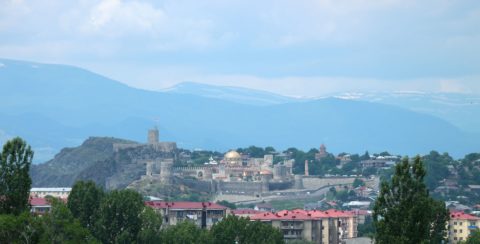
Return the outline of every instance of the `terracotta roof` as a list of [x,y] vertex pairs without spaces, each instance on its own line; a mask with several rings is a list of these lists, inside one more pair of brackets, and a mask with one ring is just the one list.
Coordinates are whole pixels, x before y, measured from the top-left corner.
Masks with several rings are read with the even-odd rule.
[[301,209],[295,209],[293,210],[284,210],[274,213],[264,213],[256,214],[250,218],[253,220],[296,220],[294,219],[301,220],[305,220],[327,218],[340,218],[353,217],[357,215],[354,211],[350,211],[338,210],[332,209],[324,211],[318,210],[313,210],[309,211]]
[[473,215],[467,214],[463,212],[452,212],[450,213],[450,217],[451,219],[464,220],[480,220],[480,218]]
[[[49,206],[52,204],[48,202],[46,198],[32,197],[30,197],[29,200],[30,205],[33,206]],[[57,199],[64,202],[65,203],[67,203],[68,198],[55,198]]]
[[160,208],[179,209],[204,209],[202,208],[211,209],[223,210],[227,209],[227,207],[220,205],[216,203],[208,202],[175,202],[155,201],[146,201],[144,204],[153,208],[162,209]]
[[268,213],[270,212],[256,214],[250,217],[251,220],[312,220],[314,219],[311,215],[307,214],[297,213],[290,211],[286,211],[281,214],[280,212],[276,213]]
[[46,205],[50,206],[51,204],[44,198],[30,198],[29,201],[30,205],[33,206],[46,206]]

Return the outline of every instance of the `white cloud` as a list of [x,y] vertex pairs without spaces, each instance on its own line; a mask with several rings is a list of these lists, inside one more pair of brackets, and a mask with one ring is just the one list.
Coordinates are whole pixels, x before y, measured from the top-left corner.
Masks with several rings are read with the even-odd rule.
[[[85,0],[77,1],[43,0],[30,1],[14,0],[0,0],[0,57],[70,64],[86,67],[137,86],[157,88],[159,81],[171,84],[186,80],[223,83],[254,87],[273,88],[298,94],[310,92],[309,86],[319,91],[337,90],[346,86],[353,88],[387,89],[389,85],[397,88],[401,82],[410,87],[416,87],[410,80],[432,80],[436,82],[423,82],[419,89],[454,90],[468,90],[477,83],[465,83],[462,77],[478,76],[480,29],[480,2],[473,0],[460,1],[440,0],[382,0],[378,1],[362,0],[341,1],[335,0],[301,0],[297,1],[277,0],[254,1],[182,0]],[[446,80],[461,80],[457,83],[440,83]]]
[[166,15],[161,9],[155,8],[151,4],[134,1],[124,2],[117,0],[103,0],[91,9],[82,27],[82,30],[102,35],[112,35],[115,37],[139,32],[154,33],[156,29],[161,28],[162,23],[165,21]]

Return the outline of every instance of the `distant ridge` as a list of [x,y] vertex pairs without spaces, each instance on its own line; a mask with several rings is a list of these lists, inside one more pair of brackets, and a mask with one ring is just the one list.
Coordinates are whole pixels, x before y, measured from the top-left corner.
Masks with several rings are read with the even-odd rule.
[[40,154],[36,154],[37,163],[46,161],[62,148],[76,146],[90,136],[104,136],[122,138],[142,142],[146,140],[145,131],[158,122],[161,141],[176,141],[179,147],[221,150],[252,145],[263,146],[272,146],[280,150],[294,146],[305,150],[325,143],[331,152],[363,152],[367,150],[374,152],[387,151],[400,154],[426,153],[431,150],[446,151],[458,156],[478,150],[475,134],[465,132],[439,118],[390,105],[361,101],[330,98],[297,102],[283,102],[284,97],[262,92],[252,93],[262,95],[254,105],[248,89],[229,89],[221,94],[242,94],[238,95],[219,96],[219,90],[206,97],[205,86],[191,90],[198,85],[187,84],[187,88],[160,92],[137,89],[80,68],[63,65],[44,64],[0,59],[1,66],[0,71],[0,140],[4,141],[10,136],[23,136]]
[[191,82],[182,82],[172,87],[162,90],[162,92],[178,94],[186,94],[219,99],[243,104],[264,106],[267,105],[273,105],[301,101],[301,100],[295,98],[284,96],[269,92],[245,88],[228,86],[217,86]]

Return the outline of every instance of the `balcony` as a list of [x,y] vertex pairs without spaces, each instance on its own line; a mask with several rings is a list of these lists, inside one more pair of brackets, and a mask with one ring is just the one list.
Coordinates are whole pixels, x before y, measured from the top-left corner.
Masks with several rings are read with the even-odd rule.
[[285,234],[284,237],[284,239],[302,239],[302,236],[301,235],[291,234]]
[[281,229],[303,229],[304,227],[304,225],[302,224],[293,224],[291,225],[281,225]]

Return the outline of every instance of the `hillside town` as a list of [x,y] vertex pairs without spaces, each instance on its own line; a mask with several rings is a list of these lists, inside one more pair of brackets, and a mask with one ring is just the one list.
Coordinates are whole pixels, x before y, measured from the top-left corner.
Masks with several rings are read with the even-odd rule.
[[[144,198],[144,205],[153,209],[162,219],[163,226],[173,226],[184,221],[194,223],[198,228],[209,229],[228,215],[246,218],[280,229],[286,242],[297,240],[318,243],[369,243],[372,233],[372,207],[378,197],[381,178],[390,174],[397,164],[401,161],[401,157],[384,153],[371,155],[367,152],[361,156],[344,153],[332,155],[323,143],[318,149],[310,152],[312,159],[307,159],[300,163],[290,151],[279,153],[272,150],[252,156],[252,149],[231,150],[222,155],[214,152],[202,153],[178,149],[175,142],[160,142],[158,128],[149,129],[146,144],[112,144],[113,150],[118,153],[132,153],[141,150],[146,154],[136,154],[133,165],[143,173],[125,187],[140,192]],[[480,224],[480,206],[477,202],[479,186],[471,184],[468,177],[464,179],[465,187],[458,183],[458,175],[467,173],[458,161],[451,160],[440,165],[447,170],[441,174],[446,178],[435,181],[427,177],[427,187],[434,187],[432,192],[443,201],[450,214],[447,235],[448,243],[458,243],[467,239],[472,230],[476,230]],[[67,203],[72,187],[35,187],[30,190],[29,202],[32,214],[41,216],[48,213],[51,208],[49,198],[53,197]],[[182,198],[170,189],[178,187],[192,190],[186,198]],[[435,157],[435,161],[452,159],[447,155],[440,155],[433,152],[424,158],[428,163],[429,157]],[[471,163],[476,166],[480,161],[479,155],[469,155]],[[209,193],[196,201],[194,195],[199,191]],[[451,193],[459,191],[467,193],[453,198]],[[321,163],[330,164],[334,162],[331,168],[320,168]],[[106,189],[113,185],[106,180]],[[152,154],[152,150],[161,154]]]

